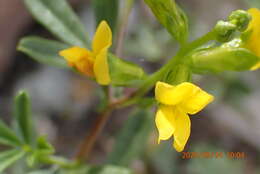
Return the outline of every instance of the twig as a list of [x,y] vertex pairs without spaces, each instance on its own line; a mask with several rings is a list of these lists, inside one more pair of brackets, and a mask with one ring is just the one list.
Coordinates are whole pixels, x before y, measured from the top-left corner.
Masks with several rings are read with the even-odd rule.
[[127,29],[128,21],[129,21],[129,17],[133,4],[134,0],[129,0],[125,3],[127,3],[125,7],[124,13],[122,19],[121,19],[118,33],[117,37],[115,53],[118,57],[122,57],[123,49],[123,44],[125,37]]
[[75,157],[76,160],[83,161],[88,159],[93,148],[97,139],[102,131],[107,121],[110,117],[112,111],[125,103],[131,96],[129,95],[112,103],[105,108],[104,110],[98,117],[94,124],[94,125],[89,132],[85,137]]
[[88,156],[89,157],[95,143],[99,135],[103,129],[108,119],[110,114],[113,109],[112,108],[108,108],[102,112],[98,117],[94,125],[89,132],[90,133],[86,135],[75,157],[77,160],[82,161],[87,160]]

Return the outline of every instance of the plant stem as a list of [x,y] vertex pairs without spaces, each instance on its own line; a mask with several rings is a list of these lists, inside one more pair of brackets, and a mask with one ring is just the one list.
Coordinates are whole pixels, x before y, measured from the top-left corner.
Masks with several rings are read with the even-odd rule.
[[122,19],[120,21],[120,25],[117,37],[116,48],[115,53],[118,57],[122,57],[123,49],[123,44],[126,33],[128,22],[129,17],[131,10],[133,6],[134,0],[127,0],[126,4],[124,8],[124,13]]
[[87,160],[88,156],[89,157],[95,143],[97,139],[104,127],[109,117],[111,112],[114,109],[111,107],[107,107],[97,118],[97,119],[94,124],[94,125],[89,132],[85,137],[80,147],[78,152],[75,157],[77,160],[82,161]]
[[94,124],[94,125],[89,132],[85,137],[75,157],[76,160],[81,161],[87,160],[89,157],[93,148],[98,137],[102,131],[107,121],[110,117],[112,111],[117,108],[130,98],[130,96],[129,96],[122,99],[112,102],[110,100],[110,103],[100,114]]
[[212,30],[201,37],[187,44],[183,47],[181,48],[183,49],[180,49],[181,54],[185,54],[185,53],[187,54],[191,52],[193,50],[197,48],[210,41],[215,39],[215,32],[216,31]]

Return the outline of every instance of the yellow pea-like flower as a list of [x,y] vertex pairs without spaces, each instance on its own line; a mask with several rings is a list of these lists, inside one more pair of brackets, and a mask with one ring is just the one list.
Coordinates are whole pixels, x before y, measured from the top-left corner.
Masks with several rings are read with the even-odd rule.
[[81,48],[76,46],[63,50],[59,52],[59,55],[63,57],[67,60],[69,66],[76,68],[78,71],[90,77],[96,78],[96,80],[99,84],[104,85],[108,85],[111,81],[109,73],[109,67],[107,57],[109,47],[112,45],[112,33],[110,28],[106,21],[102,21],[97,28],[97,29],[92,42],[92,51],[89,50],[85,48]]
[[157,82],[155,89],[155,96],[156,100],[160,103],[158,110],[156,114],[155,122],[159,133],[158,144],[162,140],[166,140],[173,136],[174,137],[174,141],[173,145],[175,149],[179,152],[183,151],[186,144],[190,135],[191,127],[191,122],[188,114],[195,114],[203,109],[208,104],[213,101],[214,97],[201,89],[197,86],[193,84],[188,82],[184,82],[176,86],[170,85],[166,83],[162,82]]
[[[250,34],[248,38],[245,43],[245,47],[250,50],[254,53],[259,57],[260,57],[260,10],[256,8],[252,8],[248,10],[248,13],[250,13],[252,17],[252,19],[250,22],[246,32],[250,32]],[[260,68],[260,62],[259,62],[251,68],[251,70],[255,70]]]

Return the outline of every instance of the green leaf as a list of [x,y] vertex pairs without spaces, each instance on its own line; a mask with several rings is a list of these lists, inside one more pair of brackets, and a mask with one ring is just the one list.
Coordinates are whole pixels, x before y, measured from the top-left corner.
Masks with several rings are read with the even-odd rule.
[[204,49],[193,54],[192,57],[192,68],[194,72],[199,73],[217,73],[225,71],[243,71],[248,70],[259,61],[259,58],[248,50],[244,48],[219,47],[215,48]]
[[141,67],[132,63],[125,61],[111,54],[109,54],[108,58],[109,68],[111,80],[113,85],[123,86],[134,85],[138,85],[138,81],[139,82],[146,77],[146,75]]
[[9,128],[7,125],[0,120],[0,143],[3,144],[13,146],[20,146],[22,143],[20,139],[15,135],[14,131]]
[[118,12],[118,8],[119,0],[92,0],[92,4],[95,12],[96,22],[97,26],[102,20],[106,20],[113,31],[114,31],[115,28],[117,23]]
[[151,112],[148,111],[143,109],[138,109],[138,110],[131,114],[130,113],[129,119],[120,132],[117,138],[116,143],[114,147],[112,152],[109,155],[107,163],[115,165],[126,166],[135,158],[141,155],[141,153],[143,150],[146,144],[147,139],[148,139],[151,128],[152,122]]
[[20,91],[16,97],[15,100],[15,116],[16,122],[18,126],[18,129],[25,143],[30,144],[32,143],[33,135],[33,130],[31,114],[31,110],[30,101],[28,96],[26,92],[22,91]]
[[66,61],[58,55],[58,52],[69,47],[68,45],[55,41],[45,39],[38,37],[30,36],[32,37],[26,37],[22,39],[19,43],[18,48],[18,50],[23,52],[35,60],[41,63],[45,64],[62,68],[68,68]]
[[133,173],[129,170],[125,168],[116,166],[108,165],[100,167],[94,167],[89,170],[86,174],[131,174]]
[[20,159],[25,155],[25,152],[24,152],[20,150],[14,149],[15,150],[11,150],[0,153],[0,173],[15,162]]
[[76,46],[86,47],[88,44],[87,34],[82,24],[67,2],[66,0],[24,0],[25,3],[29,10],[35,18],[39,22],[43,25],[51,32],[60,39],[65,42],[72,45],[78,45]]

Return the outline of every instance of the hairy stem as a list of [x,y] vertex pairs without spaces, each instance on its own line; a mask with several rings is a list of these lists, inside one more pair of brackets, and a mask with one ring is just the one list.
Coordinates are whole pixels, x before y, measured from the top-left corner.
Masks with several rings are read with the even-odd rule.
[[109,107],[107,107],[97,118],[93,126],[89,132],[85,137],[75,157],[77,160],[82,161],[87,160],[90,155],[90,154],[97,139],[104,127],[109,117],[111,112],[113,109]]

